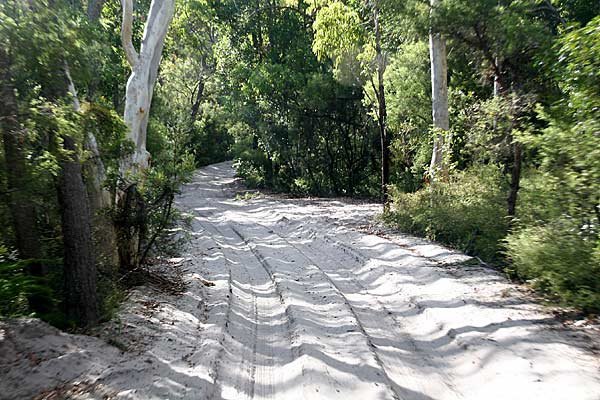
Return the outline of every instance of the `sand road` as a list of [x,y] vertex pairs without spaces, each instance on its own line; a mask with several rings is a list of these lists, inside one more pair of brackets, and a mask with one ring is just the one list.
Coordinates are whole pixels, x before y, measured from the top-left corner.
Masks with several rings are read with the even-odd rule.
[[[242,189],[229,162],[200,169],[176,201],[179,208],[189,215],[191,240],[186,249],[183,277],[189,286],[183,295],[171,296],[139,288],[119,312],[120,331],[136,351],[122,352],[99,339],[60,333],[36,321],[23,320],[0,325],[0,367],[13,370],[0,373],[0,398],[30,398],[44,391],[74,398],[178,399],[320,399],[335,400],[402,399],[407,400],[482,399],[600,399],[599,358],[590,351],[582,334],[567,330],[498,273],[469,262],[469,257],[429,242],[402,235],[376,236],[361,229],[379,210],[379,205],[340,200],[295,200],[263,195],[251,199],[238,195]],[[27,371],[33,353],[39,361]],[[45,342],[52,343],[53,352],[43,346]],[[215,283],[205,287],[203,280]]]

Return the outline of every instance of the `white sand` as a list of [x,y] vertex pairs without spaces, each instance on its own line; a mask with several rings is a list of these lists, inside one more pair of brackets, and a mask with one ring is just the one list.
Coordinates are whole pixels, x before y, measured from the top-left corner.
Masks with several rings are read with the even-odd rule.
[[[469,257],[427,241],[399,235],[384,238],[362,232],[361,228],[380,210],[378,205],[339,200],[286,200],[267,195],[249,200],[235,200],[236,184],[230,162],[202,168],[178,198],[178,206],[192,216],[192,240],[184,257],[184,278],[190,287],[182,296],[170,296],[145,288],[136,289],[125,303],[116,320],[100,328],[101,335],[129,348],[125,353],[97,338],[64,334],[36,320],[24,319],[0,323],[0,399],[61,398],[93,399],[114,398],[137,399],[438,399],[600,399],[600,364],[582,333],[565,329],[541,308],[527,300],[517,287],[487,268],[457,264]],[[203,286],[202,278],[216,283],[214,287]]]

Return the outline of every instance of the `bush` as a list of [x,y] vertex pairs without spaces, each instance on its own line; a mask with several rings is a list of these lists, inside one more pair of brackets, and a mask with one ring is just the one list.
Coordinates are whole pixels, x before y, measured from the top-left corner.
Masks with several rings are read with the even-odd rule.
[[241,159],[239,159],[233,164],[236,169],[236,176],[243,178],[246,185],[250,188],[263,188],[265,185],[264,176],[261,170],[251,161],[242,159]]
[[[8,258],[3,258],[0,253],[0,317],[36,316],[60,328],[72,326],[72,321],[68,321],[61,308],[63,274],[62,276],[62,266],[58,260],[16,260]],[[33,264],[44,264],[50,272],[44,276],[35,276],[28,271]]]
[[494,166],[485,166],[476,169],[455,173],[448,182],[439,182],[434,185],[413,193],[402,193],[395,189],[392,190],[393,210],[385,217],[387,221],[402,231],[426,237],[454,247],[472,255],[478,255],[489,260],[497,259],[501,249],[501,240],[505,237],[508,228],[505,207],[505,182],[499,169]]
[[600,312],[600,237],[598,231],[600,220],[600,137],[598,133],[600,129],[600,80],[599,65],[600,17],[596,17],[585,27],[571,30],[559,39],[556,46],[558,60],[553,69],[563,96],[552,106],[538,109],[538,118],[546,124],[542,132],[526,131],[521,134],[520,140],[534,150],[539,165],[537,174],[523,181],[524,188],[521,200],[523,211],[519,217],[519,227],[506,239],[506,253],[513,264],[514,272],[524,279],[530,280],[536,288],[553,300],[594,313]]
[[542,226],[528,227],[517,230],[509,235],[506,240],[506,254],[512,262],[512,267],[517,275],[532,282],[533,286],[551,299],[563,304],[578,307],[585,312],[594,313],[600,312],[600,240],[588,235],[583,231],[571,220],[561,220]]

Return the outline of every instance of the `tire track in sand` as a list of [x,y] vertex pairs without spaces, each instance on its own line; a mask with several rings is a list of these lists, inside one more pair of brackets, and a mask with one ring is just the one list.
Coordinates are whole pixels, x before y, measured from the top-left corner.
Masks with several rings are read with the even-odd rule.
[[[354,323],[367,345],[368,351],[375,362],[378,370],[375,374],[379,375],[389,391],[390,397],[397,400],[405,398],[407,389],[400,386],[390,378],[373,342],[371,337],[367,332],[359,316],[353,306],[339,286],[321,269],[315,261],[291,243],[281,236],[277,235],[277,237],[289,244],[289,249],[293,249],[302,257],[309,261],[309,267],[316,269],[331,286],[346,308],[351,315]],[[244,235],[237,229],[232,227],[235,233],[243,240],[263,266],[272,276],[277,270],[258,249],[256,244],[249,240],[248,236]],[[274,234],[272,230],[269,230],[263,225],[256,223],[256,225],[261,227],[266,230],[270,234]],[[291,277],[295,282],[300,279]],[[335,379],[330,376],[331,379]],[[426,399],[426,397],[421,398]]]
[[[257,259],[252,263],[253,253],[235,238],[235,233],[232,227],[208,223],[202,224],[207,231],[223,240],[222,248],[232,267],[232,290],[231,294],[233,314],[227,323],[227,330],[230,337],[229,343],[224,346],[225,350],[223,356],[238,360],[238,365],[243,365],[244,374],[236,374],[230,366],[235,363],[221,361],[218,374],[222,391],[222,398],[274,399],[282,388],[282,375],[278,369],[292,361],[290,323],[282,304],[283,299],[271,275]],[[225,233],[230,229],[234,234]]]
[[[312,241],[308,244],[292,242],[289,237],[279,233],[275,233],[279,238],[302,254],[305,259],[322,272],[323,276],[342,293],[350,293],[344,297],[368,337],[374,353],[379,354],[379,347],[383,346],[392,347],[396,353],[380,359],[382,368],[389,372],[391,382],[402,381],[405,385],[408,380],[413,391],[424,393],[436,392],[448,399],[458,399],[462,397],[456,390],[452,382],[453,376],[437,368],[442,358],[430,349],[422,349],[409,334],[400,329],[402,322],[376,295],[371,295],[368,288],[351,273],[340,274],[340,271],[347,271],[349,262],[365,263],[370,259],[345,243],[339,241],[326,234],[322,234],[326,242],[333,242],[333,246],[315,246]],[[416,377],[412,367],[406,365],[406,355],[396,347],[403,347],[411,353],[410,358],[420,360],[419,370],[426,366],[428,371],[428,376]],[[410,396],[411,392],[405,393],[402,397]],[[360,302],[370,305],[368,307],[362,306]],[[388,338],[380,337],[388,333]],[[331,274],[331,269],[335,270],[335,274]],[[319,234],[313,231],[315,237]],[[340,268],[343,264],[347,268]],[[322,261],[317,262],[315,257]],[[398,389],[403,392],[403,387]],[[380,338],[374,335],[379,334]]]

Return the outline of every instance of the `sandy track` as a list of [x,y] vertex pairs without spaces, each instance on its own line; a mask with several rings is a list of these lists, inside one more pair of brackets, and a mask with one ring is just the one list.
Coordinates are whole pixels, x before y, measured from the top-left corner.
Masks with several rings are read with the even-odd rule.
[[[132,328],[126,335],[120,327],[117,336],[136,351],[120,352],[99,339],[61,334],[35,321],[24,320],[0,325],[0,372],[0,398],[29,398],[44,390],[74,398],[185,399],[437,399],[600,399],[600,365],[581,332],[568,331],[496,272],[466,263],[467,256],[425,241],[401,235],[384,238],[364,233],[357,229],[379,211],[379,205],[333,200],[288,200],[265,195],[249,200],[235,199],[242,188],[234,178],[230,162],[202,168],[177,199],[178,206],[191,217],[191,242],[186,253],[184,278],[190,286],[182,296],[168,296],[142,288],[136,291],[119,315],[120,325]],[[213,281],[216,286],[204,287],[201,279]],[[37,357],[35,368],[31,368],[31,356]],[[47,341],[60,350],[49,351]]]
[[[518,291],[495,272],[478,267],[459,265],[469,257],[433,244],[403,236],[389,240],[348,229],[380,211],[377,205],[353,204],[336,201],[302,201],[263,197],[247,201],[233,199],[238,188],[226,163],[201,170],[194,184],[184,191],[180,202],[207,231],[214,229],[227,242],[226,257],[244,265],[246,274],[243,283],[255,287],[267,286],[262,298],[270,299],[272,315],[264,315],[264,309],[254,307],[253,324],[257,324],[246,347],[262,348],[262,363],[253,355],[263,373],[252,375],[249,380],[259,391],[239,389],[244,386],[224,379],[217,383],[259,398],[362,398],[385,399],[536,398],[600,398],[597,358],[581,348],[586,346],[577,335],[558,329],[554,320],[519,295]],[[270,357],[277,368],[263,368]],[[279,346],[269,346],[269,340],[277,341]],[[268,374],[276,371],[277,382]],[[221,360],[230,369],[235,364]]]

